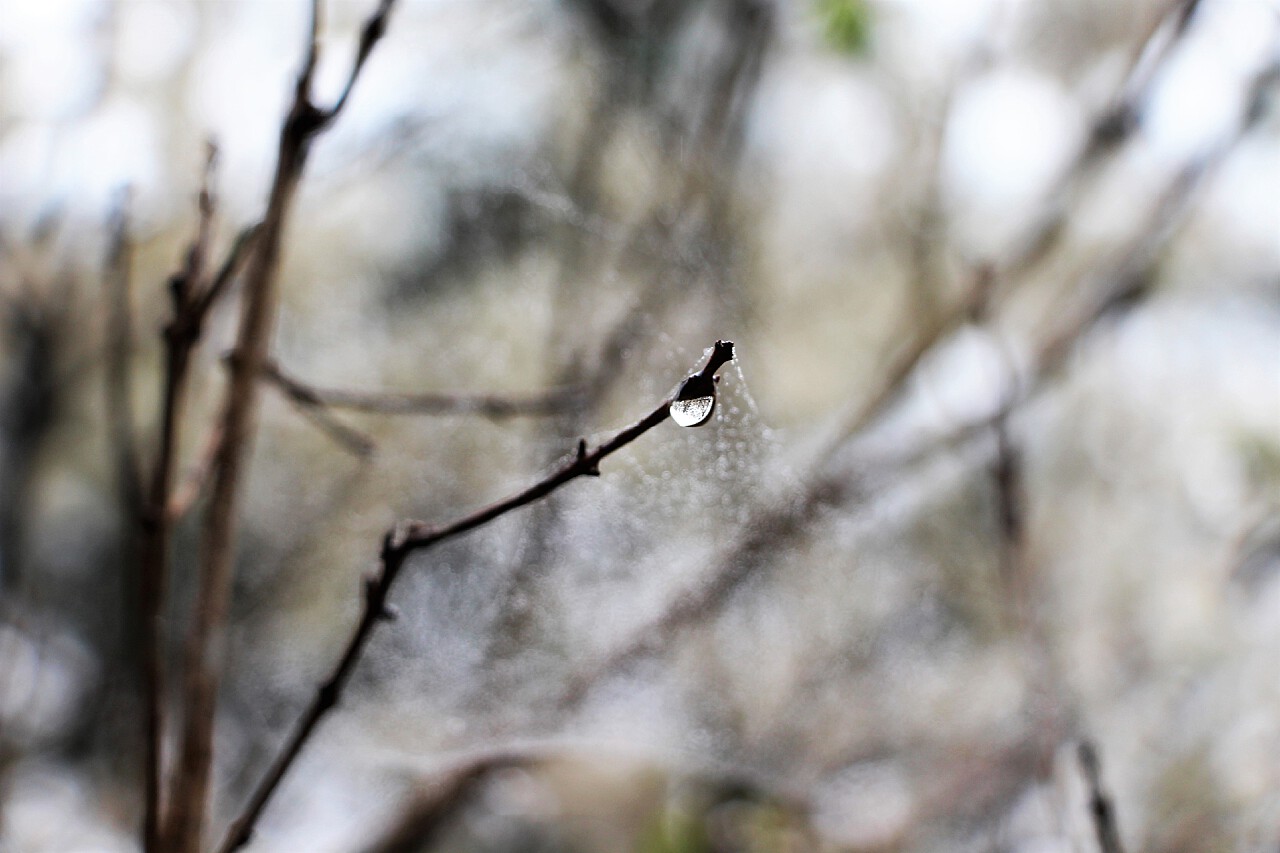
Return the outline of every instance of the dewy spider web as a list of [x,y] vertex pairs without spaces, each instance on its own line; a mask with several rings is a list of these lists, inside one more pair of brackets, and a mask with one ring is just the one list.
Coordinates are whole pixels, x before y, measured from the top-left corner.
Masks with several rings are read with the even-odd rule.
[[[776,439],[761,423],[736,362],[717,386],[717,410],[706,427],[686,431],[669,422],[606,462],[600,478],[558,492],[559,518],[543,560],[511,595],[526,615],[519,651],[502,660],[489,656],[503,638],[493,634],[507,629],[500,620],[509,562],[523,558],[519,543],[535,513],[527,510],[433,551],[406,577],[397,597],[398,608],[410,616],[373,642],[371,666],[356,677],[365,686],[352,692],[381,702],[392,697],[423,714],[482,723],[486,716],[547,700],[571,672],[651,620],[683,587],[706,571],[731,542],[761,496],[771,493],[768,481],[786,470]],[[447,744],[456,745],[457,729],[446,724],[416,747],[427,752]],[[495,672],[501,695],[493,695]]]

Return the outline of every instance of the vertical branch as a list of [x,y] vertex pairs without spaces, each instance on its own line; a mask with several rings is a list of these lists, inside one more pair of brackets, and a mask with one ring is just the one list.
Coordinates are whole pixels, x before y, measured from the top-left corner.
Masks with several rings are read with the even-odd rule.
[[[122,545],[126,607],[123,614],[128,623],[136,624],[131,602],[137,601],[141,609],[141,624],[137,626],[141,688],[144,695],[143,726],[143,784],[144,790],[143,847],[149,853],[156,850],[160,808],[160,756],[161,728],[159,662],[160,658],[151,618],[156,595],[151,571],[137,559],[146,545],[146,536],[133,525],[143,517],[145,509],[137,440],[134,431],[132,353],[133,329],[131,302],[133,244],[130,235],[130,189],[122,191],[110,225],[110,239],[105,272],[107,319],[105,350],[105,386],[108,427],[115,456],[120,508],[125,524]],[[128,569],[141,564],[141,571],[135,578]]]
[[250,449],[257,399],[258,377],[265,362],[278,301],[277,279],[283,236],[312,141],[336,119],[371,49],[384,32],[392,0],[383,0],[363,29],[357,57],[342,96],[331,109],[319,109],[311,100],[312,80],[318,56],[319,0],[312,0],[310,27],[303,66],[297,78],[293,101],[280,133],[276,169],[263,221],[256,234],[256,246],[245,274],[245,297],[221,426],[222,446],[203,525],[199,588],[184,656],[184,721],[178,769],[174,779],[172,819],[168,828],[170,847],[184,853],[198,851],[209,798],[213,727],[217,693],[225,655],[223,630],[228,610],[241,477]]
[[122,193],[117,207],[112,216],[110,242],[106,264],[107,318],[105,366],[106,372],[106,401],[112,441],[117,457],[117,472],[123,508],[131,516],[135,515],[140,505],[142,489],[136,438],[133,429],[133,377],[129,366],[132,355],[133,327],[130,305],[133,244],[130,235],[130,192],[126,189]]
[[172,522],[166,510],[174,479],[174,472],[191,351],[199,338],[199,317],[193,306],[205,280],[214,206],[211,184],[217,149],[209,145],[199,197],[199,222],[196,235],[188,250],[182,270],[171,278],[172,317],[164,332],[165,353],[164,386],[158,448],[145,501],[139,496],[140,547],[140,596],[143,618],[142,665],[143,669],[145,749],[144,849],[149,853],[160,850],[163,809],[161,782],[164,769],[163,744],[165,724],[163,710],[165,690],[162,651],[165,643],[162,615],[168,575],[168,556]]

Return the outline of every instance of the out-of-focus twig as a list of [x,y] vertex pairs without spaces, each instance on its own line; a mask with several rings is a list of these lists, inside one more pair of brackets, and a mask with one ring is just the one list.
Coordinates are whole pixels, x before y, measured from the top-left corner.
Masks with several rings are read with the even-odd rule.
[[[409,555],[485,525],[512,511],[536,502],[570,481],[585,476],[600,476],[600,462],[667,420],[673,398],[668,398],[642,419],[591,450],[584,439],[578,443],[577,454],[540,481],[518,493],[438,528],[422,522],[408,522],[391,529],[384,538],[378,575],[365,579],[363,610],[335,667],[317,690],[313,700],[295,724],[283,746],[218,848],[221,853],[230,853],[247,843],[257,820],[283,778],[323,718],[336,704],[377,623],[394,617],[386,600]],[[732,342],[717,341],[705,366],[694,375],[710,380],[735,354]]]
[[199,587],[184,657],[184,725],[180,745],[180,762],[174,780],[171,815],[167,832],[170,846],[179,853],[198,851],[209,797],[213,726],[217,691],[222,669],[222,635],[228,607],[241,473],[248,454],[257,399],[257,379],[266,360],[278,299],[277,274],[284,232],[312,141],[333,123],[342,110],[370,52],[384,34],[393,0],[381,0],[375,13],[366,20],[346,86],[332,108],[318,108],[312,100],[312,82],[318,59],[319,0],[313,0],[305,57],[296,82],[293,100],[280,133],[276,169],[265,212],[245,275],[243,308],[221,429],[223,440],[204,522]]
[[299,405],[310,408],[335,409],[386,415],[476,415],[495,420],[556,414],[575,404],[581,396],[575,388],[558,388],[539,394],[523,396],[477,393],[421,393],[320,389],[305,383],[284,371],[273,361],[263,366],[263,378]]
[[1097,751],[1092,742],[1087,740],[1080,743],[1078,750],[1078,757],[1088,791],[1090,815],[1096,832],[1101,853],[1123,853],[1124,849],[1121,843],[1113,803],[1102,785],[1100,763]]
[[344,449],[359,457],[367,457],[373,453],[376,445],[371,437],[335,417],[334,410],[345,410],[370,414],[443,416],[450,415],[475,415],[494,420],[555,415],[576,407],[583,396],[573,388],[555,389],[541,394],[522,396],[470,393],[422,393],[321,389],[308,384],[285,372],[272,360],[263,365],[262,378],[282,394],[315,425]]
[[125,188],[112,215],[106,271],[107,302],[106,367],[106,397],[109,426],[117,458],[117,476],[121,490],[122,506],[129,517],[137,516],[142,499],[142,476],[133,421],[133,375],[130,364],[132,355],[133,333],[131,302],[133,243],[130,235],[129,190]]
[[1002,262],[1000,272],[1002,279],[1026,272],[1042,260],[1057,243],[1070,214],[1071,203],[1108,153],[1118,150],[1140,126],[1141,111],[1160,72],[1188,30],[1201,0],[1170,0],[1150,24],[1130,55],[1128,70],[1112,100],[1093,118],[1085,140],[1048,195],[1052,203],[1041,216],[1033,221],[1018,244]]
[[165,641],[162,616],[167,584],[172,523],[167,511],[174,477],[191,353],[199,339],[205,314],[214,301],[203,298],[209,290],[207,269],[216,203],[212,188],[217,156],[216,146],[209,143],[198,201],[199,220],[195,237],[188,248],[182,269],[170,279],[172,317],[164,332],[165,353],[163,398],[158,444],[145,503],[141,507],[140,582],[144,625],[143,660],[146,707],[144,715],[146,734],[146,781],[144,819],[144,848],[150,853],[162,850],[165,803],[161,786],[165,770],[163,747],[165,737],[164,698],[166,693],[163,662]]

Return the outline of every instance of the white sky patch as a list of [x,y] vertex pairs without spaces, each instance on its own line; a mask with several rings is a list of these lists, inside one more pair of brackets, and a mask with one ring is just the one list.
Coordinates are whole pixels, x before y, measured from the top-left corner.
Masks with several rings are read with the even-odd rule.
[[197,126],[218,139],[223,195],[232,214],[252,212],[264,196],[272,165],[273,143],[282,121],[297,60],[296,52],[276,53],[273,48],[273,41],[256,31],[237,28],[214,40],[197,60],[190,81],[188,108]]
[[816,792],[812,818],[814,826],[821,835],[838,845],[861,849],[893,845],[908,828],[915,807],[909,783],[901,767],[891,762],[868,762],[846,768]]
[[918,381],[923,394],[921,402],[931,407],[941,426],[972,422],[995,413],[1009,392],[1010,374],[1014,366],[1005,345],[989,332],[970,327],[960,330],[950,344],[939,351],[920,375]]
[[795,62],[784,72],[768,78],[755,111],[756,120],[750,130],[757,143],[766,150],[784,184],[797,183],[806,191],[851,193],[867,180],[881,174],[894,153],[897,136],[892,114],[883,94],[870,83],[849,74],[843,65],[821,62]]
[[1079,106],[1053,80],[1026,69],[1003,68],[977,80],[958,92],[943,148],[944,186],[961,199],[994,208],[1015,205],[1044,193],[1079,146],[1084,126]]
[[16,212],[37,210],[46,200],[46,178],[52,158],[55,132],[49,123],[30,122],[19,126],[0,139],[0,215],[6,218]]
[[[100,82],[93,52],[87,48],[84,37],[78,32],[44,33],[36,35],[6,51],[3,96],[11,105],[13,112],[26,118],[58,120],[74,117],[90,104]],[[0,24],[0,31],[9,28],[8,20]]]
[[940,55],[954,57],[965,52],[977,41],[990,35],[989,29],[997,12],[1004,12],[1003,6],[1016,5],[1016,0],[949,0],[945,3],[934,0],[887,0],[881,4],[888,15],[904,14],[911,19],[913,50],[939,67],[943,65],[937,61]]
[[121,76],[131,82],[145,84],[158,82],[176,72],[192,45],[196,23],[192,7],[176,3],[140,0],[133,2],[119,4],[117,37],[115,44],[115,64]]
[[1280,5],[1254,0],[1224,0],[1215,4],[1206,4],[1187,39],[1170,59],[1162,75],[1156,81],[1143,123],[1159,157],[1170,164],[1180,164],[1202,155],[1233,133],[1245,106],[1249,80],[1266,62],[1280,59]]
[[1214,53],[1203,45],[1182,50],[1170,60],[1165,72],[1157,83],[1145,116],[1144,127],[1159,157],[1171,165],[1178,165],[1202,155],[1226,138],[1236,127],[1243,105],[1243,92],[1238,75],[1224,65]]
[[146,102],[127,97],[115,97],[106,102],[65,137],[58,149],[56,164],[50,185],[53,196],[71,201],[84,210],[99,211],[108,207],[114,194],[124,185],[132,185],[141,197],[159,191],[163,177],[159,133],[155,112]]
[[57,36],[68,36],[73,35],[104,11],[107,5],[106,0],[0,0],[0,49],[15,50],[36,40]]
[[1239,244],[1251,248],[1255,247],[1267,253],[1275,263],[1280,264],[1280,148],[1274,142],[1258,141],[1244,143],[1222,167],[1205,199],[1205,208],[1224,222],[1226,234]]

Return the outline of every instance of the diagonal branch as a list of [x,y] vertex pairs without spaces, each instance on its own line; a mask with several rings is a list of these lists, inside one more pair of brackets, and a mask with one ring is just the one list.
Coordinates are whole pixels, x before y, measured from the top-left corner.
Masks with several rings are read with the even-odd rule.
[[1096,747],[1087,739],[1078,745],[1078,757],[1089,795],[1089,808],[1097,836],[1101,853],[1123,853],[1123,848],[1120,838],[1113,804],[1102,785],[1100,763]]
[[262,378],[284,396],[310,421],[343,449],[360,458],[367,458],[375,451],[375,444],[371,437],[336,417],[333,410],[346,410],[370,414],[443,416],[452,415],[476,415],[495,421],[518,417],[552,416],[577,406],[582,398],[581,394],[571,388],[555,389],[538,395],[516,396],[493,394],[419,393],[318,389],[285,372],[272,360],[263,365]]
[[[221,853],[231,853],[249,842],[254,825],[281,781],[325,715],[334,708],[377,623],[394,617],[387,603],[388,594],[409,555],[482,526],[510,512],[539,500],[568,482],[582,476],[600,476],[600,462],[664,422],[674,397],[667,399],[639,421],[590,451],[585,440],[579,442],[576,455],[542,480],[522,491],[443,526],[435,527],[416,521],[391,529],[384,538],[378,575],[364,580],[364,609],[346,644],[343,654],[298,721],[244,808],[217,849]],[[722,365],[733,359],[734,349],[732,342],[717,341],[705,366],[695,376],[710,380]]]
[[310,385],[285,372],[276,363],[268,361],[263,368],[263,378],[300,406],[316,409],[343,409],[356,412],[391,415],[477,415],[494,420],[500,420],[517,417],[550,415],[559,413],[576,404],[582,396],[573,388],[561,388],[523,397],[495,394],[439,393],[409,393],[322,389]]

